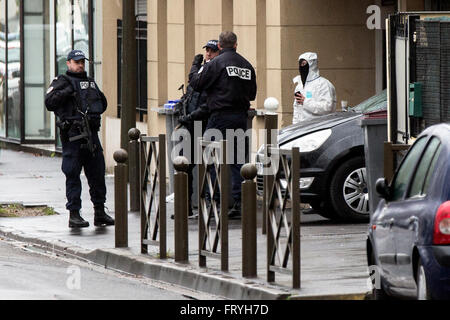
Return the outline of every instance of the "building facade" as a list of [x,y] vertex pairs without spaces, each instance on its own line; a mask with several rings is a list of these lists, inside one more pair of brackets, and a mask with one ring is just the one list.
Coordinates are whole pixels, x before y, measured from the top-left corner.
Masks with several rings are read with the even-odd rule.
[[[238,51],[252,63],[256,70],[258,87],[257,99],[252,104],[252,108],[260,111],[253,121],[253,129],[263,128],[263,104],[266,97],[276,97],[279,101],[279,127],[291,124],[294,85],[291,80],[298,72],[298,56],[305,51],[318,52],[320,73],[332,82],[336,89],[339,110],[342,100],[353,106],[385,88],[385,49],[384,20],[388,14],[397,11],[447,10],[447,1],[439,0],[200,0],[135,0],[136,6],[138,53],[138,87],[137,126],[144,133],[155,135],[166,131],[166,114],[160,111],[165,102],[181,97],[179,89],[181,83],[187,85],[187,78],[194,55],[203,52],[202,46],[210,39],[217,39],[222,30],[232,30],[238,35]],[[0,141],[24,145],[33,144],[58,150],[59,142],[53,114],[45,111],[44,100],[45,90],[56,75],[65,71],[65,59],[70,49],[83,49],[90,58],[88,69],[108,98],[108,108],[103,118],[101,133],[108,168],[115,166],[111,154],[120,147],[120,96],[121,32],[122,0],[0,0]],[[253,139],[255,149],[262,140],[256,135]]]

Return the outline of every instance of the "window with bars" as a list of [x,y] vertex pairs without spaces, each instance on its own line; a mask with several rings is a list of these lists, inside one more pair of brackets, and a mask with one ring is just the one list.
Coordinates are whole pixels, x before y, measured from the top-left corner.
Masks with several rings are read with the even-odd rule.
[[[137,77],[137,100],[138,104],[136,108],[136,111],[139,116],[139,121],[144,121],[144,117],[147,113],[147,30],[146,13],[138,13],[136,16],[136,31],[137,53],[137,61],[138,65],[136,77]],[[121,117],[122,98],[121,89],[121,78],[122,42],[122,20],[117,20],[117,62],[117,85],[118,99],[117,118]]]

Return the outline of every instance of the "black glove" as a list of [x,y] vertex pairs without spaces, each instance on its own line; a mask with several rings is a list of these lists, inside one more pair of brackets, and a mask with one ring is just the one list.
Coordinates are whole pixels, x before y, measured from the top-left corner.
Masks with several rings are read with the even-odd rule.
[[198,54],[194,57],[193,64],[194,65],[201,65],[201,62],[202,64],[204,58],[203,54]]
[[191,114],[179,117],[178,122],[180,124],[185,126],[189,124],[192,120],[191,116],[189,115]]
[[64,96],[70,96],[74,94],[75,93],[73,88],[71,84],[70,84],[63,89],[60,91],[62,92]]
[[69,121],[65,120],[63,121],[60,120],[56,121],[56,126],[60,128],[61,131],[65,132],[69,130],[71,126],[71,123]]

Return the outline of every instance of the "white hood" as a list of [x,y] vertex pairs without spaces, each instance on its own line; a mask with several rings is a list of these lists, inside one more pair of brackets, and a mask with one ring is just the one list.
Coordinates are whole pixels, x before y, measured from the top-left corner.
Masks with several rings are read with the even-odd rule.
[[303,105],[299,105],[294,99],[294,112],[293,123],[310,119],[330,113],[334,112],[336,108],[336,95],[334,86],[326,79],[320,76],[318,65],[318,58],[316,53],[311,52],[307,52],[300,55],[298,60],[305,59],[309,65],[309,71],[304,86],[300,75],[297,75],[292,81],[297,84],[294,92],[300,92],[305,98]]
[[309,66],[309,70],[308,75],[306,81],[312,81],[320,77],[320,73],[318,67],[318,58],[316,53],[312,52],[305,52],[299,56],[298,60],[299,62],[302,58],[308,62]]

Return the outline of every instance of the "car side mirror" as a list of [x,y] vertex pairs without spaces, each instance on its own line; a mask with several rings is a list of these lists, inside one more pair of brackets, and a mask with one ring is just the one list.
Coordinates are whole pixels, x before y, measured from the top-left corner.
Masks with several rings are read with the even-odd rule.
[[378,178],[376,182],[376,191],[380,197],[386,200],[389,198],[390,194],[390,188],[388,184],[388,182],[386,178]]

